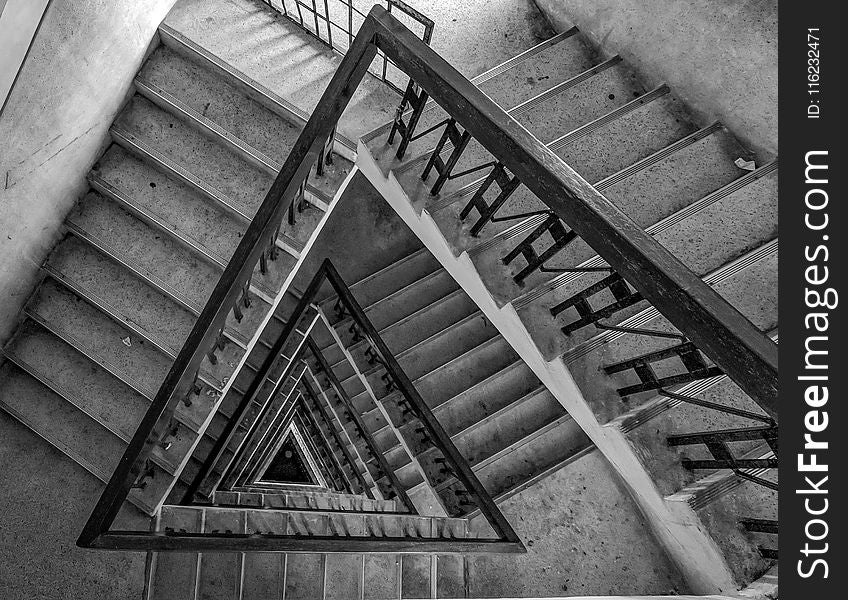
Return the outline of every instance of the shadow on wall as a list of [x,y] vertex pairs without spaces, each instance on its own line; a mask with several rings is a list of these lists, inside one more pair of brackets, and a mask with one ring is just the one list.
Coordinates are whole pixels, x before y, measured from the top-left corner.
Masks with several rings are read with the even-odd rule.
[[620,53],[651,87],[665,81],[679,98],[686,102],[703,123],[719,120],[763,160],[775,157],[778,140],[777,111],[777,0],[655,0],[648,2],[629,0],[534,0],[558,32],[575,25],[606,53]]

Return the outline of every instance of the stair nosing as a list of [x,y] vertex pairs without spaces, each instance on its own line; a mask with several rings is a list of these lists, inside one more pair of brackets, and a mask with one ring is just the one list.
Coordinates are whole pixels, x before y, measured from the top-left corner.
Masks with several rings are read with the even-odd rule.
[[[545,425],[537,429],[506,447],[487,457],[471,466],[473,472],[478,473],[483,470],[490,467],[497,462],[531,443],[543,435],[555,429],[565,423],[573,420],[570,414],[566,412],[565,414],[551,421]],[[451,484],[457,480],[453,475],[434,487],[439,491],[445,489]]]
[[[706,284],[713,286],[727,279],[737,273],[763,260],[776,253],[778,249],[778,238],[774,238],[760,246],[728,262],[701,278]],[[603,345],[628,334],[620,331],[603,331],[572,348],[560,354],[559,357],[565,364],[569,364],[583,357]],[[662,315],[652,304],[621,322],[621,326],[639,327]]]
[[[200,258],[205,260],[221,270],[227,267],[228,261],[191,236],[182,232],[174,225],[170,223],[151,209],[135,202],[130,195],[97,174],[91,173],[88,177],[89,182],[95,190],[105,197],[113,200],[140,219],[170,237]],[[262,300],[269,304],[273,304],[272,300],[274,295],[271,290],[251,281],[250,291]]]
[[[92,291],[70,278],[47,262],[41,268],[55,281],[83,299],[115,322],[133,332],[137,336],[146,340],[172,360],[176,359],[178,351],[170,347],[156,336],[137,325],[131,320],[122,318],[119,311],[108,302]],[[219,392],[223,389],[213,378],[204,375],[206,384]]]
[[[777,168],[777,161],[773,161],[756,170],[748,173],[736,179],[649,226],[643,230],[653,236],[694,215],[704,209],[768,175]],[[526,292],[511,302],[515,310],[520,310],[534,301],[564,285],[568,284],[580,277],[581,273],[564,273],[549,280]],[[597,254],[577,265],[581,267],[592,267],[601,266],[607,263]]]
[[[124,255],[113,246],[87,231],[69,217],[64,224],[72,234],[108,258],[126,269],[163,295],[169,298],[196,318],[200,316],[203,307],[197,304],[192,300],[140,266],[134,263],[128,256]],[[240,333],[228,326],[223,329],[225,337],[245,351],[249,341],[243,338]]]
[[[309,114],[260,83],[254,80],[237,68],[211,53],[189,38],[163,22],[158,26],[158,31],[163,40],[168,40],[191,55],[201,66],[217,72],[237,88],[243,86],[259,97],[254,99],[283,119],[296,126],[303,127],[309,119]],[[340,133],[336,132],[335,141],[345,148],[345,152],[348,156],[341,154],[345,159],[355,162],[357,144]]]
[[[536,388],[518,397],[513,399],[507,404],[495,411],[488,414],[483,418],[467,426],[463,429],[453,434],[450,434],[451,441],[455,442],[461,437],[470,433],[519,407],[525,403],[547,392],[549,394],[547,387],[542,384]],[[422,455],[426,454],[435,450],[435,447],[430,447],[420,453]],[[557,406],[561,406],[555,399]]]
[[[52,438],[41,432],[35,427],[20,413],[0,400],[0,409],[8,414],[36,435],[45,441],[52,447],[59,451],[94,476],[104,484],[108,483],[111,476],[104,473],[97,467],[79,455],[68,445]],[[131,490],[127,498],[131,502],[148,515],[153,513],[153,509],[145,503]]]
[[[138,93],[166,112],[173,114],[186,121],[192,126],[214,136],[214,139],[273,178],[277,176],[284,164],[271,157],[211,119],[198,112],[162,87],[145,80],[138,75],[133,82]],[[305,184],[305,200],[323,212],[327,211],[332,198],[308,181]]]
[[[68,404],[97,424],[106,432],[113,435],[126,445],[131,441],[134,432],[119,431],[117,427],[105,422],[86,409],[77,397],[66,390],[50,377],[42,372],[14,353],[4,349],[2,353],[19,368],[59,396]],[[150,459],[173,478],[178,467],[170,464],[161,457],[151,452]],[[183,426],[182,420],[178,419]]]
[[[569,29],[555,35],[491,68],[478,75],[471,78],[469,82],[479,86],[525,62],[548,48],[552,47],[562,41],[579,33],[578,27],[574,26]],[[362,141],[367,144],[387,131],[393,126],[393,120],[362,136]],[[435,100],[429,98],[425,106],[424,113],[435,108]],[[404,113],[404,117],[413,111],[411,110]]]
[[[716,121],[711,124],[692,133],[639,160],[600,180],[593,185],[599,192],[614,186],[631,176],[641,171],[651,167],[677,152],[723,129],[720,122]],[[448,195],[429,205],[426,210],[432,215],[458,202],[464,197],[478,191],[486,177],[482,177],[459,188]]]
[[[505,340],[500,335],[496,335],[491,338],[472,348],[448,362],[441,365],[429,372],[424,374],[412,382],[413,386],[425,378],[441,370],[446,368],[455,362],[468,357],[472,353],[479,350],[485,346],[492,345],[501,340]],[[445,401],[443,405],[476,386],[508,369],[514,368],[519,364],[524,362],[519,358],[518,360],[473,385],[465,390]],[[389,394],[380,398],[379,402],[385,402],[389,399],[400,394],[400,391],[394,391]],[[367,415],[371,410],[363,414],[363,416]],[[432,409],[435,412],[439,407]]]
[[[448,272],[443,268],[437,268],[435,271],[417,280],[412,282],[390,294],[381,298],[362,308],[363,312],[367,312],[372,310],[380,304],[396,298],[401,294],[409,291],[415,286],[440,275]],[[351,321],[353,317],[346,317],[331,325],[335,328],[341,327]]]
[[[143,160],[151,163],[167,174],[176,178],[211,201],[237,219],[248,225],[253,219],[232,199],[165,155],[156,150],[143,138],[113,123],[110,129],[110,134],[115,142],[129,153],[134,154]],[[277,246],[297,260],[303,250],[303,245],[298,241],[282,233],[276,241]]]
[[[607,70],[622,62],[620,55],[615,55],[574,76],[557,84],[522,102],[504,111],[512,117],[516,118],[532,110],[545,102]],[[436,150],[435,146],[393,169],[397,177],[398,176],[427,161]],[[452,143],[448,140],[442,148],[440,154],[452,148]],[[559,139],[549,143],[554,144]],[[590,121],[587,126],[595,121]]]
[[[438,299],[433,303],[423,307],[378,331],[382,338],[394,327],[400,326],[409,322],[414,318],[420,317],[428,311],[444,302],[449,301],[460,295],[465,293],[460,287],[449,294]],[[346,350],[350,351],[367,343],[367,340],[362,340],[349,346]],[[329,348],[329,346],[321,349],[324,350]],[[341,363],[341,362],[331,366],[335,366]]]

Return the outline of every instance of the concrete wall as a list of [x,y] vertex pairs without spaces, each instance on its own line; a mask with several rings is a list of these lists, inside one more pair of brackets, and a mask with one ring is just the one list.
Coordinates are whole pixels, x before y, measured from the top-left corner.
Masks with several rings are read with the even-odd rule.
[[4,105],[19,70],[46,8],[50,0],[0,0],[0,40],[3,40],[0,52],[0,106]]
[[[0,119],[0,288],[0,342],[5,340],[14,326],[16,314],[32,289],[39,265],[55,241],[62,219],[85,189],[85,175],[106,144],[108,128],[123,101],[159,23],[175,0],[86,0],[51,3],[15,86]],[[11,9],[11,1],[3,11]]]
[[597,44],[610,53],[620,53],[652,85],[663,81],[705,121],[720,120],[762,159],[776,155],[778,137],[777,112],[777,0],[534,0],[558,31],[576,25]]

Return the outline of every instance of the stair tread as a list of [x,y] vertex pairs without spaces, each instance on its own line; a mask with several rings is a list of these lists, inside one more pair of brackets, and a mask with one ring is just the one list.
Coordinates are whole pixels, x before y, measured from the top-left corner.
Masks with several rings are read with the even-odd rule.
[[[217,143],[181,119],[159,108],[141,96],[136,95],[113,126],[113,131],[128,132],[165,157],[217,191],[218,195],[237,211],[251,218],[264,199],[273,179],[267,172],[252,165],[223,144]],[[293,226],[285,219],[281,226],[281,235],[288,236],[302,246],[307,241],[324,213],[316,208],[307,208],[298,214]]]
[[[194,315],[199,315],[221,275],[220,269],[198,259],[189,252],[140,220],[129,214],[116,204],[94,193],[90,193],[75,206],[68,218],[68,224],[100,246],[101,251],[108,251],[111,256],[141,273],[151,282],[156,282],[159,289],[186,306]],[[243,310],[244,318],[239,324],[231,313],[228,317],[228,325],[241,345],[246,345],[270,306],[251,293],[251,308]]]
[[[113,316],[174,358],[193,327],[195,316],[133,274],[73,236],[69,236],[56,247],[47,262],[52,272],[66,282],[91,295],[92,299],[106,302],[117,314]],[[206,369],[219,380],[229,375],[242,352],[233,344],[227,344],[224,349],[219,351],[218,365],[207,365]]]
[[[25,309],[29,316],[59,339],[77,352],[110,373],[128,387],[151,402],[170,366],[170,359],[140,338],[129,332],[66,289],[47,279]],[[201,381],[201,394],[191,396],[192,404],[187,408],[183,402],[177,406],[177,413],[183,421],[197,430],[203,422],[217,399],[218,391]]]
[[[621,399],[616,391],[618,387],[635,383],[635,377],[630,370],[612,375],[602,383],[593,381],[592,373],[602,366],[641,355],[647,352],[675,345],[677,341],[647,336],[631,335],[611,336],[611,339],[589,352],[569,358],[564,357],[587,401],[592,407],[600,420],[605,422],[646,401],[657,392],[645,392],[629,396],[626,402]],[[714,289],[733,305],[757,327],[765,331],[773,330],[777,316],[777,252],[771,252],[747,267],[714,284]],[[650,329],[675,331],[668,321],[652,309],[647,315],[651,318],[642,326]],[[666,368],[673,372],[682,371],[675,360],[655,363],[658,376],[664,376]]]
[[[776,179],[767,176],[701,209],[675,224],[656,233],[655,238],[698,275],[703,276],[773,239],[776,234]],[[569,309],[554,317],[548,310],[608,275],[604,273],[588,273],[578,276],[573,276],[550,292],[520,307],[519,314],[524,324],[546,357],[553,357],[570,351],[595,333],[594,327],[585,327],[566,336],[559,328],[576,320],[574,309]],[[613,324],[640,310],[645,302],[619,312],[603,321]],[[592,300],[593,305],[604,306],[599,296]],[[722,231],[722,236],[716,238],[715,231]],[[565,264],[580,264],[574,259]]]
[[[105,483],[114,471],[125,449],[124,443],[116,436],[31,376],[8,364],[4,364],[0,369],[4,383],[0,388],[0,408],[9,412],[43,438]],[[153,465],[156,473],[149,484],[142,490],[130,491],[130,500],[149,515],[158,498],[162,497],[170,479],[160,468]]]
[[248,97],[218,74],[162,44],[148,59],[139,74],[140,79],[165,89],[190,107],[208,117],[245,141],[280,162],[284,161],[301,131],[298,127]]

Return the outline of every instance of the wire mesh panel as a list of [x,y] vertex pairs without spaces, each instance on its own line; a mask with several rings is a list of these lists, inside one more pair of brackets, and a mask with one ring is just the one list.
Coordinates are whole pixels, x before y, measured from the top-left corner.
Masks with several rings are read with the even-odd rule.
[[[430,44],[434,22],[401,0],[383,0],[376,2],[368,0],[262,0],[267,4],[341,55],[346,53],[370,10],[374,5],[379,4],[420,37],[425,43]],[[406,88],[410,80],[381,50],[377,54],[368,71],[401,95]]]

